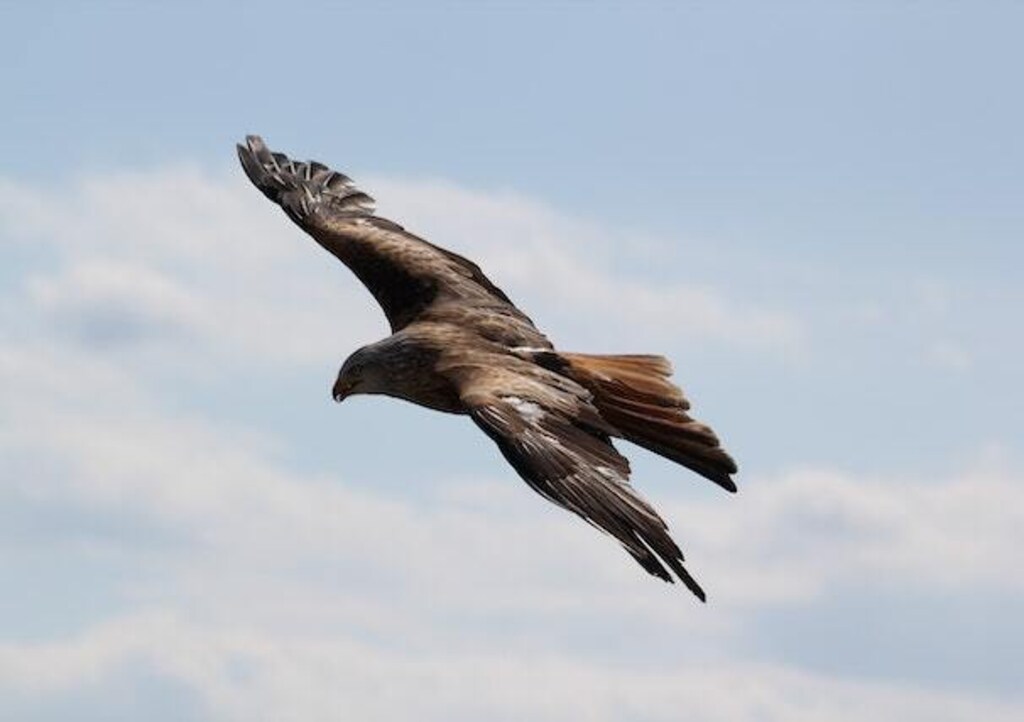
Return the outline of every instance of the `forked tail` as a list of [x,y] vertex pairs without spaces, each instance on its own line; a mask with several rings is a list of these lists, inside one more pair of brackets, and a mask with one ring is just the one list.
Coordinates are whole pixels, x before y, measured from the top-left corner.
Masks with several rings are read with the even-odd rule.
[[707,426],[695,420],[685,412],[690,406],[681,389],[668,380],[672,372],[671,364],[664,357],[649,355],[594,355],[547,352],[549,364],[557,359],[561,360],[559,371],[577,381],[593,394],[594,402],[604,419],[621,432],[621,437],[687,467],[731,492],[737,491],[731,475],[737,472],[736,463],[722,447],[715,433]]

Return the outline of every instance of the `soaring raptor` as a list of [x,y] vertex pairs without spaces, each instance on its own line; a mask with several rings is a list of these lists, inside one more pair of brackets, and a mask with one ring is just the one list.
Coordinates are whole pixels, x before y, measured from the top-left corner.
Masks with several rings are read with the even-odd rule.
[[375,297],[389,320],[393,335],[355,351],[342,365],[332,393],[338,403],[353,394],[385,394],[444,412],[468,415],[495,442],[506,459],[536,492],[616,538],[647,572],[671,583],[675,574],[702,602],[706,594],[683,566],[684,557],[659,515],[629,484],[629,462],[612,446],[612,437],[628,440],[684,466],[734,493],[736,465],[710,428],[687,415],[689,403],[680,389],[667,380],[672,370],[666,358],[648,355],[594,355],[560,352],[473,262],[416,236],[394,222],[374,215],[374,201],[346,176],[316,162],[297,162],[269,150],[259,136],[249,136],[237,149],[244,171],[255,186],[323,247],[350,268]]

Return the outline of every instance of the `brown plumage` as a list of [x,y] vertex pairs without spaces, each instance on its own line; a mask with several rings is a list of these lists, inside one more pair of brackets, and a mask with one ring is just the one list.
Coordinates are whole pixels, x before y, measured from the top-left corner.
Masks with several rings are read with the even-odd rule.
[[711,429],[691,418],[683,392],[668,380],[672,367],[664,357],[644,355],[591,355],[560,352],[473,262],[413,235],[394,222],[373,215],[373,201],[346,176],[315,162],[297,162],[271,151],[254,135],[237,149],[243,168],[251,181],[305,231],[352,270],[382,306],[393,333],[388,338],[355,351],[343,364],[332,392],[337,402],[355,393],[386,394],[441,411],[469,415],[498,446],[505,458],[535,491],[616,538],[646,571],[671,583],[673,574],[703,601],[706,595],[683,566],[683,556],[659,515],[629,484],[629,463],[612,445],[612,437],[626,439],[687,467],[730,491],[737,490],[730,476],[738,469]]

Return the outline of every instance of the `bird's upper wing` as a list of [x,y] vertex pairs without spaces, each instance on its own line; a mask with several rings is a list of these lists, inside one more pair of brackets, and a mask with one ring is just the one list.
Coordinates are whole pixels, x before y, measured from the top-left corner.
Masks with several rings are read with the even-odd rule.
[[683,555],[660,516],[629,484],[629,463],[613,446],[609,437],[615,430],[606,423],[590,401],[590,393],[570,379],[539,369],[478,361],[440,370],[454,379],[471,418],[496,442],[506,459],[536,492],[616,538],[646,571],[669,582],[673,581],[669,569],[703,602],[705,594],[683,565]]
[[355,187],[348,177],[316,162],[297,162],[280,153],[271,152],[259,136],[247,136],[246,144],[237,146],[241,163],[248,177],[268,198],[280,205],[290,218],[351,269],[377,299],[395,332],[425,315],[444,313],[449,308],[476,309],[478,315],[496,314],[513,325],[503,330],[513,343],[547,344],[528,318],[511,303],[507,296],[486,277],[477,265],[459,255],[434,245],[410,233],[394,222],[375,216],[373,199]]

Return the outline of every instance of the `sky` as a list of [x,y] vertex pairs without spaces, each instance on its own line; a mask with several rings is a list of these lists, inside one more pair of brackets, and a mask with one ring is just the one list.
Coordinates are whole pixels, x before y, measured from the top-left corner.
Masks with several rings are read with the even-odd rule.
[[[0,537],[0,719],[215,722],[315,719],[753,721],[1021,719],[1024,714],[1024,393],[1020,379],[1024,205],[1024,99],[1018,91],[1024,7],[1015,2],[841,2],[288,4],[2,3],[0,92]],[[333,404],[329,389],[346,354],[388,333],[383,315],[356,279],[248,184],[233,153],[245,133],[261,133],[272,148],[339,168],[377,199],[380,214],[475,261],[566,351],[659,353],[670,357],[699,418],[713,425],[741,466],[735,497],[627,443],[635,487],[662,512],[709,597],[707,605],[645,574],[614,542],[531,492],[472,423],[375,396]]]

